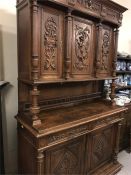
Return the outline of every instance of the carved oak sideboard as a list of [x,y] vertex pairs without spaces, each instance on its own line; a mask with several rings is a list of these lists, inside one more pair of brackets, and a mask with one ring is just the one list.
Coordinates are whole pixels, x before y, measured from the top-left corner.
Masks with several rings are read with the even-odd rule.
[[[19,109],[18,114],[16,117],[18,124],[18,156],[19,174],[58,175],[71,175],[78,174],[82,175],[86,174],[93,175],[113,175],[119,171],[122,167],[117,160],[117,156],[119,149],[120,130],[122,122],[125,117],[126,107],[117,107],[114,100],[115,94],[116,64],[117,45],[118,37],[118,30],[122,21],[122,14],[128,9],[109,0],[17,0],[18,47],[18,65]],[[111,79],[111,101],[107,101],[103,99],[104,79]]]

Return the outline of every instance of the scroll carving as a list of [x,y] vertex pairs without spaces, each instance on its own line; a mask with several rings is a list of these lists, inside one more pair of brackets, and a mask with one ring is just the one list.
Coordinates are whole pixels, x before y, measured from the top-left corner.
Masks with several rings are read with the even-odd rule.
[[83,28],[77,25],[76,24],[75,39],[75,49],[76,57],[77,55],[76,61],[74,65],[74,69],[75,68],[79,70],[82,70],[87,68],[88,66],[87,60],[88,58],[89,42],[89,37],[90,29],[89,31],[88,27]]
[[77,165],[78,163],[77,158],[70,150],[66,150],[64,154],[58,164],[54,171],[54,174],[60,175],[64,174],[63,175],[75,174],[76,168],[77,170]]
[[103,37],[102,52],[102,70],[107,70],[107,61],[109,56],[110,42],[110,37],[108,32],[106,31],[105,30]]
[[57,39],[57,25],[55,19],[52,17],[50,17],[46,20],[45,25],[45,32],[44,36],[45,42],[44,41],[45,49],[45,56],[44,69],[47,70],[51,69],[52,71],[56,70],[55,55],[56,55]]

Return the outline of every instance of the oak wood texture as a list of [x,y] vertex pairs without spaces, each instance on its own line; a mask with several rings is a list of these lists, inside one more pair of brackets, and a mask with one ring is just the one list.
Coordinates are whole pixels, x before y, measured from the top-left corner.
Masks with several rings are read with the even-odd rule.
[[[18,76],[19,98],[19,111],[16,117],[18,124],[18,148],[19,174],[33,174],[44,175],[48,174],[52,175],[95,174],[97,171],[101,175],[101,171],[107,175],[114,174],[122,167],[117,161],[117,156],[119,149],[120,130],[127,107],[118,108],[114,102],[115,92],[115,77],[116,54],[118,35],[118,30],[122,21],[122,13],[127,9],[111,1],[103,0],[33,0],[17,0],[18,47]],[[111,102],[108,102],[102,99],[103,95],[104,79],[112,79]]]

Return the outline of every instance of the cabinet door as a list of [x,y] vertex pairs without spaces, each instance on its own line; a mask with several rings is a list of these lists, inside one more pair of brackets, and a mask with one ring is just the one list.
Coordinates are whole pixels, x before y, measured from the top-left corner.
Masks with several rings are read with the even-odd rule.
[[72,48],[72,52],[71,69],[71,73],[73,78],[86,78],[91,77],[93,70],[92,71],[93,66],[94,54],[94,33],[94,23],[88,20],[83,19],[75,17],[73,19],[73,27]]
[[105,77],[110,76],[112,75],[113,67],[114,51],[114,49],[116,49],[114,45],[113,38],[114,37],[113,33],[113,29],[111,27],[104,25],[100,26],[99,28],[97,40],[97,50],[96,59],[97,57],[96,64],[96,76],[99,77]]
[[87,151],[86,156],[87,160],[86,164],[89,165],[85,167],[88,167],[87,172],[90,171],[94,170],[100,165],[109,160],[111,160],[113,153],[114,146],[113,141],[113,137],[114,127],[109,127],[107,128],[103,128],[96,131],[90,134],[88,138],[87,149]]
[[84,156],[84,150],[85,140],[83,136],[82,137],[75,139],[64,144],[59,146],[57,146],[46,152],[46,174],[55,175],[68,175],[83,174],[83,166],[84,160],[83,162]]
[[62,12],[60,11],[45,7],[44,6],[41,10],[41,38],[40,36],[41,44],[41,60],[40,64],[41,70],[40,75],[41,73],[41,79],[57,79],[61,78],[62,74],[62,70],[63,48],[63,40],[62,38],[64,37],[63,30],[64,20],[64,16]]

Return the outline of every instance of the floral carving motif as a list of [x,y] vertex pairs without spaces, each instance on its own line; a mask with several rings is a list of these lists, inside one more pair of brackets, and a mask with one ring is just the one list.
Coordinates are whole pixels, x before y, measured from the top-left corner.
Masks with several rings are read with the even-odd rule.
[[60,161],[55,169],[54,174],[60,175],[64,174],[62,175],[65,175],[75,174],[75,172],[77,168],[77,158],[70,150],[66,150],[66,151]]
[[107,62],[109,55],[110,43],[110,39],[109,32],[105,31],[103,37],[102,52],[102,70],[107,70]]
[[50,68],[51,70],[55,70],[56,69],[55,58],[57,43],[57,25],[55,19],[52,17],[50,17],[46,20],[45,25],[45,31],[44,38],[45,42],[44,40],[45,50],[45,56],[44,69],[47,70]]
[[90,29],[89,31],[88,27],[83,28],[77,25],[76,24],[75,39],[75,47],[76,57],[77,55],[76,61],[74,65],[75,68],[81,70],[82,70],[88,67],[87,59],[88,59],[89,42],[89,37]]

